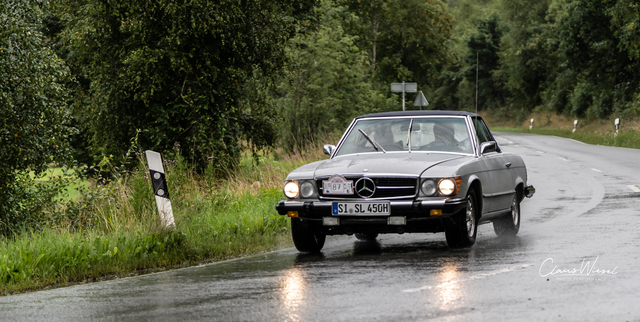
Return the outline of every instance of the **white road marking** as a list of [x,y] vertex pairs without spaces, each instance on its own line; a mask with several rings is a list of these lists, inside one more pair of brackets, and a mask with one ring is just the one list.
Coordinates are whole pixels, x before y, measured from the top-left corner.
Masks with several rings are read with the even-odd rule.
[[565,161],[569,161],[571,160],[562,157],[558,157],[558,159]]
[[522,269],[532,266],[534,264],[524,264],[522,265],[518,265],[502,269],[480,274],[471,276],[467,278],[445,282],[435,286],[431,286],[427,285],[417,288],[410,289],[406,289],[401,292],[405,293],[409,293],[418,292],[435,288],[445,287],[450,285],[473,280],[481,279],[505,273]]
[[539,151],[535,151],[538,153],[544,154],[547,152]]
[[603,173],[604,173],[604,171],[594,168],[590,169],[594,171],[596,172]]
[[635,185],[628,185],[628,189],[629,187],[632,191],[636,192],[640,192],[640,188],[639,188]]
[[589,145],[588,144],[577,140],[572,139],[568,139],[571,141],[585,145]]

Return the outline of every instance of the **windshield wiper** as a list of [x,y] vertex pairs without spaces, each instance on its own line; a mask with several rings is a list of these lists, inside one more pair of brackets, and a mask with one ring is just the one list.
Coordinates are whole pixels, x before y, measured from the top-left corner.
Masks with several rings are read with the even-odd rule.
[[376,151],[382,150],[383,154],[387,152],[382,148],[383,147],[379,144],[368,135],[361,129],[358,129],[361,134],[371,143]]

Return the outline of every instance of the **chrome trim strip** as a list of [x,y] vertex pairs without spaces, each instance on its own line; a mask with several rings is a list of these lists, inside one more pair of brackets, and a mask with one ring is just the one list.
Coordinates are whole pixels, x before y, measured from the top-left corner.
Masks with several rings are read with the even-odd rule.
[[[400,179],[415,180],[419,178],[419,175],[412,176],[412,175],[393,173],[341,173],[342,176],[347,177],[366,177],[378,179]],[[331,176],[319,176],[312,180],[326,180]],[[451,160],[450,158],[445,161]]]
[[440,208],[444,208],[446,200],[424,200],[422,201],[421,202],[421,206],[426,207]]
[[417,186],[377,186],[377,189],[386,189],[390,190],[397,189],[413,189]]
[[356,195],[352,195],[355,197],[347,198],[343,198],[345,197],[340,198],[334,197],[329,198],[324,196],[319,196],[319,200],[343,201],[365,200],[389,200],[408,199],[412,199],[416,197],[415,193],[414,195],[409,195],[390,197],[368,198],[362,198]]
[[505,192],[490,194],[483,194],[483,198],[490,198],[503,196],[508,195],[515,194],[515,191],[507,191],[509,192]]

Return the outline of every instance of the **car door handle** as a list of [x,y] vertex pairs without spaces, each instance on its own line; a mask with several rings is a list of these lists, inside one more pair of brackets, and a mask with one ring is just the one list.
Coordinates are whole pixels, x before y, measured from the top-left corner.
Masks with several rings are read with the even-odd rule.
[[513,164],[511,162],[507,162],[506,164],[505,162],[505,167],[510,168],[510,166]]

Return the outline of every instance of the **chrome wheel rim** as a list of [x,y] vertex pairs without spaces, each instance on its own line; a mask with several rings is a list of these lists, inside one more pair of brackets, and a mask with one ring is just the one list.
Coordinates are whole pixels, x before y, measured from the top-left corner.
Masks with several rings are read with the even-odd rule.
[[512,221],[515,227],[516,226],[519,224],[519,207],[517,207],[517,202],[515,198],[514,199],[512,205]]
[[472,238],[474,236],[475,232],[475,213],[474,206],[470,195],[467,200],[466,219],[466,224],[468,236]]

